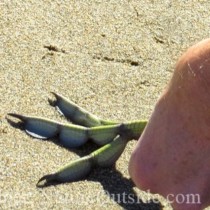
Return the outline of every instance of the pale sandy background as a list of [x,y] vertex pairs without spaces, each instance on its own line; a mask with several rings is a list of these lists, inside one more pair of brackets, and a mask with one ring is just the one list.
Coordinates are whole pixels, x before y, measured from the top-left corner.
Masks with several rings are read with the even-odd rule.
[[[87,1],[76,0],[54,1],[47,0],[43,1],[32,0],[28,1],[18,0],[0,0],[0,7],[0,161],[0,209],[132,209],[159,209],[154,204],[134,205],[122,202],[123,192],[127,195],[133,195],[136,191],[140,198],[146,200],[153,198],[151,195],[132,188],[127,169],[130,154],[135,145],[135,141],[130,142],[122,156],[117,163],[117,168],[120,172],[108,169],[96,171],[85,181],[54,186],[43,189],[37,189],[35,185],[38,179],[45,174],[53,172],[69,161],[75,159],[80,155],[86,154],[86,150],[71,152],[51,142],[44,142],[31,138],[22,131],[9,125],[5,118],[8,112],[21,113],[45,117],[57,120],[65,121],[54,109],[48,105],[47,99],[52,97],[49,91],[54,91],[62,94],[92,112],[104,118],[123,121],[149,118],[156,101],[172,74],[176,60],[187,47],[200,40],[209,37],[210,21],[209,15],[210,7],[210,2],[206,0],[115,0],[105,1],[101,0]],[[43,46],[50,45],[57,47],[58,52],[50,51]],[[166,206],[165,209],[170,209],[164,199],[160,199],[161,204]],[[116,195],[120,195],[120,199],[117,203]],[[108,196],[105,191],[109,193],[113,199]]]

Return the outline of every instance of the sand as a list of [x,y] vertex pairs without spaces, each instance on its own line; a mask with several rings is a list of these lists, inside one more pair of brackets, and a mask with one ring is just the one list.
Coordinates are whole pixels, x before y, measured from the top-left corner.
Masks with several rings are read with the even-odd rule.
[[[113,169],[103,169],[94,171],[87,180],[54,186],[42,189],[36,188],[36,182],[44,175],[55,171],[61,166],[87,153],[92,148],[85,149],[70,151],[57,145],[50,141],[37,140],[27,135],[22,130],[12,127],[6,120],[7,113],[11,112],[44,117],[65,122],[64,118],[49,105],[47,99],[52,98],[51,91],[62,94],[86,109],[103,118],[122,121],[141,119],[148,119],[160,94],[171,77],[176,60],[188,46],[209,36],[210,20],[209,16],[210,4],[208,0],[175,1],[169,0],[159,1],[148,0],[72,1],[68,0],[64,1],[40,1],[32,0],[28,1],[2,0],[0,4],[0,144],[0,209],[128,209],[158,209],[157,205],[148,202],[156,197],[166,209],[171,209],[166,200],[156,195],[152,195],[134,188],[129,180],[129,176],[127,168],[130,155],[137,142],[131,141],[116,165],[117,171]],[[128,199],[136,194],[147,204],[134,204]]]

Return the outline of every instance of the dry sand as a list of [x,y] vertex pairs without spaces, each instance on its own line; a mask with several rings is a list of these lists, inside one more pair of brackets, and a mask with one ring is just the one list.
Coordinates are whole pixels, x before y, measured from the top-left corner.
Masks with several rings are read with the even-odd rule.
[[[45,117],[62,121],[66,120],[48,105],[47,98],[51,97],[50,90],[60,93],[92,112],[106,119],[112,119],[122,121],[149,118],[155,103],[172,74],[174,64],[181,53],[190,45],[209,36],[210,18],[209,19],[210,4],[209,0],[167,0],[161,1],[147,0],[73,1],[52,1],[48,0],[36,1],[0,0],[0,152],[0,209],[124,209],[159,209],[155,204],[141,204],[137,205],[129,204],[128,195],[133,196],[136,192],[141,199],[147,200],[156,197],[167,209],[171,209],[164,199],[132,188],[127,169],[130,154],[135,145],[135,141],[130,142],[122,156],[117,163],[117,172],[110,169],[97,170],[85,181],[54,186],[42,189],[36,189],[36,182],[41,176],[55,171],[61,166],[81,155],[86,154],[86,150],[71,152],[49,141],[42,141],[31,138],[22,131],[9,125],[5,117],[10,112],[20,113]],[[46,48],[46,46],[54,46],[56,51]],[[125,199],[123,203],[123,192]]]

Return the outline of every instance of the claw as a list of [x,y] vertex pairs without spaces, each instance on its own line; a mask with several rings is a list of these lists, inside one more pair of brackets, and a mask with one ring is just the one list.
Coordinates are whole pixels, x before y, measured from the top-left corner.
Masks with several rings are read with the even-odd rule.
[[[94,165],[93,161],[91,156],[87,156],[80,158],[70,163],[63,167],[55,173],[53,174],[49,174],[44,176],[38,181],[37,186],[40,187],[49,185],[50,183],[57,182],[68,182],[77,181],[82,179],[86,177],[90,172]],[[42,184],[39,184],[44,181],[46,181]]]
[[64,97],[60,95],[53,92],[52,93],[56,99],[55,104],[56,108],[65,116],[70,119],[73,123],[82,125],[88,127],[97,126],[101,125],[100,121],[98,117],[88,112],[74,103],[70,101]]
[[28,134],[36,138],[42,139],[46,139],[54,137],[58,135],[59,137],[60,143],[64,146],[68,148],[73,148],[78,147],[84,144],[88,139],[87,132],[87,128],[85,127],[80,126],[71,124],[67,125],[63,124],[57,122],[42,118],[33,117],[25,116],[17,114],[9,113],[8,115],[19,119],[23,122],[24,128]]
[[[108,167],[113,165],[117,160],[120,156],[124,150],[127,143],[127,139],[123,138],[119,135],[114,141],[91,153],[91,154],[84,157],[78,159],[68,164],[53,174],[49,174],[44,176],[38,181],[37,186],[39,187],[46,186],[53,182],[69,182],[76,181],[80,180],[84,178],[90,173],[93,168],[98,166],[101,167]],[[39,184],[43,181],[45,181],[45,183],[41,185]]]
[[[55,174],[48,174],[50,175],[46,175],[39,179],[39,180],[36,185],[38,187],[44,187],[49,185],[53,183],[54,182],[54,178]],[[41,182],[46,181],[43,183]],[[43,184],[40,184],[41,183]]]
[[58,133],[59,127],[56,122],[47,120],[48,119],[33,117],[29,117],[18,114],[10,113],[8,115],[19,119],[21,120],[27,133],[32,136],[37,138],[44,139],[52,138],[53,137]]

